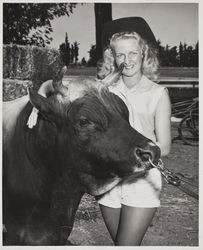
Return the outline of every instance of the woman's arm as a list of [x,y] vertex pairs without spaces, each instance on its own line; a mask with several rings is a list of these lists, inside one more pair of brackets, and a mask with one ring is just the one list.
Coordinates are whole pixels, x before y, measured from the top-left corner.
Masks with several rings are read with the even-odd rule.
[[[45,82],[41,84],[41,85],[38,91],[39,94],[45,97],[47,97],[47,95],[54,92],[54,88],[52,82],[52,80],[49,80]],[[34,106],[32,110],[32,111],[29,117],[27,122],[27,126],[31,129],[36,125],[38,116],[38,111]]]
[[161,151],[161,156],[165,156],[169,154],[171,147],[171,104],[169,96],[168,91],[165,89],[159,101],[155,116],[155,131],[157,140],[156,144],[160,147]]

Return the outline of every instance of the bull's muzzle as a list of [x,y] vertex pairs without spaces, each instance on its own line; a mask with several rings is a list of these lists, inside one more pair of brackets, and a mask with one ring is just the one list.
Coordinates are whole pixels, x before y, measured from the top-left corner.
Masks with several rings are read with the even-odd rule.
[[148,169],[152,167],[149,161],[149,158],[156,166],[157,164],[161,154],[160,149],[157,145],[152,142],[150,142],[144,147],[136,147],[134,150],[134,154],[137,160],[140,164],[139,165],[140,167],[144,167]]

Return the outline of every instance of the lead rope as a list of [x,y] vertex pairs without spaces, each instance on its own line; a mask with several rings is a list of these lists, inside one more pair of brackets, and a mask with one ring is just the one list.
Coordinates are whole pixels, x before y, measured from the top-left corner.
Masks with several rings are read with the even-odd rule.
[[156,165],[152,162],[150,158],[149,157],[149,161],[152,166],[160,171],[164,178],[167,183],[177,187],[178,188],[187,194],[198,200],[199,200],[199,196],[197,193],[185,186],[187,184],[196,188],[198,187],[198,186],[189,180],[182,174],[177,174],[172,172],[165,167],[162,160],[160,158],[159,160],[157,165]]

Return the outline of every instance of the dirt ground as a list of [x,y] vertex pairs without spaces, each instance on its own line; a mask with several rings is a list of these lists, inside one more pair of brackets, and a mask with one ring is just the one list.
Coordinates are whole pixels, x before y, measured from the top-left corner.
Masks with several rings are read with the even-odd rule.
[[[198,232],[199,224],[198,219],[199,207],[198,201],[184,193],[176,187],[168,184],[163,179],[163,189],[161,197],[161,206],[158,210],[146,234],[142,243],[143,246],[198,246]],[[88,195],[85,195],[82,200],[77,212],[73,230],[69,238],[73,244],[83,246],[113,246],[113,243],[105,226],[97,203],[94,198]],[[167,157],[163,158],[164,165],[169,169],[175,172],[182,172],[186,177],[190,178],[198,184],[199,163],[198,154],[198,146],[192,146],[184,145],[182,141],[177,140],[172,145],[171,153]],[[177,123],[172,123],[172,132],[173,138],[177,133]]]

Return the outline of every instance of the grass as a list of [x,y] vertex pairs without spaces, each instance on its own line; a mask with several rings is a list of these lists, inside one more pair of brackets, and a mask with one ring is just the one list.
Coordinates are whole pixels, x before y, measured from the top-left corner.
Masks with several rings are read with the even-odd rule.
[[[7,79],[4,79],[3,84],[3,100],[6,101],[12,100],[25,94],[26,94],[27,81],[23,85],[22,81],[15,79],[11,80]],[[162,67],[164,68],[160,68],[160,73],[162,77],[193,77],[197,78],[198,76],[198,68],[187,68],[167,67]],[[189,88],[170,88],[169,86],[169,94],[171,98],[172,103],[173,103],[184,100],[193,98],[198,96],[198,88],[193,88],[195,89]],[[81,78],[91,76],[95,76],[96,74],[96,68],[94,67],[80,67],[76,68],[68,68],[67,74],[67,78],[69,76],[80,76]]]
[[[198,78],[198,68],[177,67],[161,67],[159,71],[161,77],[191,77]],[[174,103],[188,99],[191,99],[198,96],[198,88],[193,88],[195,89],[189,88],[172,88],[168,87],[169,93],[171,100],[172,103]],[[79,68],[69,68],[67,72],[67,77],[68,75],[77,76],[95,76],[96,74],[96,68],[94,67],[83,67]]]
[[183,68],[179,67],[161,67],[159,71],[160,71],[160,75],[164,77],[191,77],[198,78],[198,68],[193,68],[181,67]]
[[[194,68],[178,67],[161,67],[159,71],[161,76],[164,77],[193,77],[197,78],[198,76],[198,68]],[[67,75],[84,75],[95,76],[96,74],[96,68],[94,67],[83,67],[79,68],[68,68]]]

